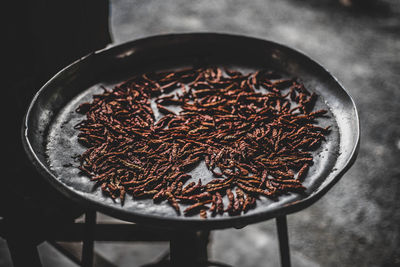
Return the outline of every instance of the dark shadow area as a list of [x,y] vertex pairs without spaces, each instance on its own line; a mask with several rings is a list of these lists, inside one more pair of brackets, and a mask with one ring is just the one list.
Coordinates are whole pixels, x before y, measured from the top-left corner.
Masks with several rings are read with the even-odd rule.
[[[400,134],[399,87],[400,73],[400,2],[396,0],[342,1],[336,0],[280,1],[264,0],[242,1],[215,0],[193,1],[189,0],[143,1],[118,0],[112,2],[94,1],[62,1],[6,2],[4,12],[12,15],[5,28],[5,59],[2,63],[6,68],[5,87],[6,135],[4,151],[6,170],[1,176],[0,216],[13,216],[9,223],[14,227],[1,229],[0,233],[3,237],[13,232],[28,237],[36,231],[32,220],[40,218],[39,223],[72,220],[83,212],[82,207],[72,205],[37,175],[26,160],[20,141],[21,120],[33,95],[54,73],[78,58],[111,42],[108,21],[116,44],[152,35],[179,32],[227,32],[273,40],[301,50],[328,68],[338,79],[354,98],[359,112],[362,130],[360,153],[354,166],[331,191],[314,205],[301,212],[288,216],[289,238],[293,267],[341,266],[390,267],[400,266]],[[210,247],[210,259],[235,266],[254,267],[264,265],[279,266],[279,255],[275,225],[271,220],[238,230],[232,229],[212,233]],[[95,251],[116,266],[141,266],[167,247],[149,243],[143,244],[98,242]],[[40,247],[44,266],[76,266],[48,247]],[[10,256],[3,238],[0,249],[0,266],[10,267]],[[22,227],[24,222],[28,222],[29,228]]]

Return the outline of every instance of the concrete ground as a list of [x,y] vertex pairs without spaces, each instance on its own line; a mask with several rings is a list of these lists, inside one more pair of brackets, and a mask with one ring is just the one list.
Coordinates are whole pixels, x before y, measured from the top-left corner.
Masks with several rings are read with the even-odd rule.
[[[240,1],[216,0],[196,1],[188,0],[140,1],[118,0],[111,3],[111,25],[115,44],[151,35],[168,33],[205,31],[241,34],[273,40],[301,50],[321,63],[333,73],[354,98],[358,108],[362,127],[361,145],[358,159],[352,168],[328,194],[311,207],[288,217],[293,267],[328,266],[348,266],[389,267],[400,266],[400,70],[400,1],[380,1],[372,9],[344,8],[333,0],[282,1],[264,0]],[[274,221],[267,221],[238,230],[234,229],[213,232],[210,250],[211,258],[236,266],[279,266],[279,258]],[[168,248],[168,244],[96,243],[96,251],[116,266],[138,266],[148,263]],[[39,247],[44,266],[76,266],[62,256],[46,243]],[[11,266],[9,257],[3,253],[0,262],[0,266]],[[4,252],[4,241],[0,243]]]

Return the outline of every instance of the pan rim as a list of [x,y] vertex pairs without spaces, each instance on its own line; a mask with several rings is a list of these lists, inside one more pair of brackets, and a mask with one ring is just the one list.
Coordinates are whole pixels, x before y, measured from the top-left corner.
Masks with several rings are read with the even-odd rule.
[[[270,219],[282,215],[294,213],[310,206],[316,202],[332,188],[355,162],[358,152],[360,144],[360,127],[358,111],[353,98],[347,90],[342,85],[335,76],[330,73],[325,67],[301,51],[276,42],[264,39],[240,35],[220,33],[202,32],[187,33],[156,35],[151,36],[108,47],[88,54],[73,62],[62,69],[40,88],[33,98],[28,108],[24,118],[21,131],[24,149],[30,160],[42,176],[58,190],[72,200],[80,203],[89,209],[94,208],[97,210],[121,219],[141,223],[146,223],[150,220],[154,221],[154,225],[162,227],[173,228],[219,229],[232,227],[242,227],[246,225]],[[332,179],[325,185],[320,187],[304,198],[291,203],[288,205],[273,207],[267,211],[254,214],[244,214],[239,216],[214,218],[212,220],[194,219],[182,216],[174,218],[151,214],[145,214],[137,213],[119,208],[112,207],[106,204],[96,201],[70,189],[53,174],[49,169],[38,157],[33,147],[29,138],[29,121],[35,105],[40,97],[53,82],[59,78],[62,74],[81,62],[101,54],[111,52],[115,50],[136,45],[139,43],[165,38],[182,38],[190,36],[225,37],[245,39],[249,39],[255,41],[267,42],[271,44],[298,54],[302,57],[310,61],[326,74],[333,79],[338,86],[344,93],[350,102],[355,115],[354,119],[357,126],[354,135],[356,141],[342,167]]]

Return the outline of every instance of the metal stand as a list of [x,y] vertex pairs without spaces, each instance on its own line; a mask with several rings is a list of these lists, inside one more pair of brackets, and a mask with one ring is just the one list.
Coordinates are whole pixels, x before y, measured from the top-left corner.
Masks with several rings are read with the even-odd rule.
[[[170,241],[170,252],[165,255],[154,263],[145,265],[147,267],[178,267],[185,266],[201,267],[210,266],[229,267],[229,265],[208,260],[209,231],[185,231],[179,232],[167,230],[155,229],[135,224],[96,224],[96,212],[92,211],[88,211],[85,216],[85,223],[70,223],[63,225],[63,231],[46,231],[46,229],[40,229],[36,232],[41,236],[41,241],[30,241],[37,240],[34,236],[23,235],[19,238],[15,235],[11,235],[4,236],[7,240],[14,267],[27,266],[27,262],[30,266],[37,267],[41,266],[40,258],[37,249],[37,245],[45,239],[64,255],[83,267],[92,267],[94,258],[100,259],[102,257],[94,253],[94,241]],[[278,235],[281,263],[281,267],[291,267],[290,255],[286,215],[276,217],[276,222]],[[79,258],[80,251],[75,249],[72,253],[58,243],[58,241],[70,242],[83,241],[81,261]],[[0,222],[0,227],[5,231],[11,227],[6,224]],[[22,228],[13,226],[13,228],[21,229]],[[104,258],[103,261],[108,262]]]
[[94,238],[94,233],[96,221],[96,212],[94,211],[88,211],[85,215],[84,236],[82,247],[82,262],[81,266],[84,267],[92,267],[93,265],[93,260]]
[[178,233],[171,239],[170,244],[170,261],[171,267],[197,266],[205,266],[204,263],[207,262],[208,254],[207,248],[209,232],[200,232],[184,232]]
[[290,257],[289,243],[288,239],[287,220],[286,215],[284,215],[276,218],[276,222],[278,235],[280,252],[281,264],[282,267],[289,267],[291,266]]

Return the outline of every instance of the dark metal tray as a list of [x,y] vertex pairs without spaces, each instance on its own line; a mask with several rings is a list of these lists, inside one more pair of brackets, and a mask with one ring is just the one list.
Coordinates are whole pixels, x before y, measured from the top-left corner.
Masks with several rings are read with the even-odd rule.
[[[209,33],[196,33],[156,36],[131,42],[93,53],[79,60],[62,70],[43,86],[33,99],[26,116],[23,127],[23,139],[26,152],[43,177],[62,193],[86,206],[118,218],[151,226],[198,229],[203,228],[212,229],[234,227],[242,227],[246,225],[304,209],[316,201],[330,189],[350,167],[355,160],[359,144],[359,122],[356,107],[351,97],[332,75],[320,65],[305,55],[288,47],[269,41],[240,36]],[[151,199],[133,200],[129,197],[123,206],[102,194],[101,189],[96,187],[87,177],[80,174],[78,168],[79,162],[74,158],[86,149],[77,142],[77,131],[72,127],[84,117],[74,111],[82,101],[90,101],[93,94],[101,92],[100,84],[109,88],[136,73],[171,69],[185,66],[209,65],[228,66],[246,71],[265,68],[272,69],[292,77],[299,77],[310,91],[314,91],[320,96],[315,107],[329,109],[329,118],[319,120],[321,126],[332,125],[332,130],[320,149],[314,152],[315,163],[310,169],[304,183],[307,188],[305,196],[294,193],[280,196],[278,202],[264,198],[258,199],[256,208],[239,216],[224,215],[202,219],[198,216],[191,217],[179,216],[167,203],[155,204]],[[193,178],[210,179],[211,175],[207,169],[200,166],[192,172]]]

